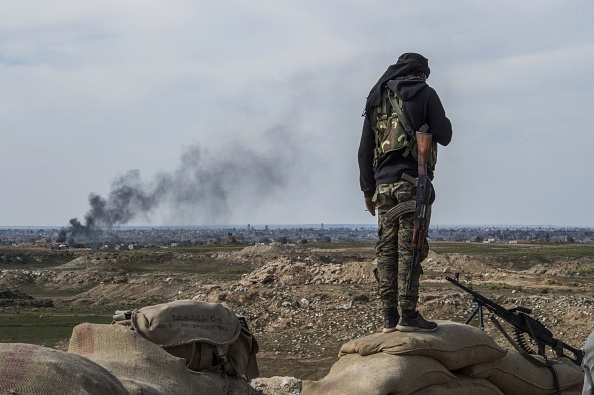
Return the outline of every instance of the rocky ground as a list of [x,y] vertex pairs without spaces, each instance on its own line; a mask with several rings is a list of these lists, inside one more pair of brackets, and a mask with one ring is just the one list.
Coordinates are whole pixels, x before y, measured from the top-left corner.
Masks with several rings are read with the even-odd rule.
[[[337,244],[319,247],[267,245],[205,252],[183,250],[109,253],[96,251],[77,253],[56,265],[42,266],[43,258],[25,266],[28,257],[22,257],[21,262],[0,265],[0,289],[14,300],[17,292],[25,292],[40,300],[52,299],[53,307],[45,306],[45,314],[67,311],[91,311],[111,313],[115,310],[133,308],[184,298],[194,298],[211,302],[224,302],[239,314],[246,316],[249,325],[260,342],[259,363],[262,377],[290,376],[302,379],[321,379],[336,360],[339,347],[349,340],[381,330],[382,319],[375,290],[373,246],[369,244]],[[532,315],[548,327],[556,337],[576,347],[582,346],[594,323],[594,293],[593,255],[570,247],[562,253],[559,246],[506,246],[506,253],[459,253],[467,249],[450,244],[434,243],[428,259],[424,263],[420,310],[426,318],[464,321],[474,306],[471,297],[444,279],[460,272],[460,281],[508,308],[520,305],[533,309]],[[0,314],[9,315],[33,302],[12,305],[5,301],[0,307]],[[489,321],[485,320],[486,331],[505,347],[510,347]],[[530,253],[535,249],[551,248],[551,257],[542,260],[542,252],[535,257]],[[56,347],[65,348],[66,340]]]

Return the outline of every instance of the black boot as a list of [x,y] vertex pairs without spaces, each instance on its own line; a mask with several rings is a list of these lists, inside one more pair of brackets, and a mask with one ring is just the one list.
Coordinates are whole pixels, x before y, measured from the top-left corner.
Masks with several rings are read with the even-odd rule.
[[418,311],[412,310],[403,310],[403,314],[395,328],[399,331],[406,332],[431,332],[436,331],[438,327],[437,323],[425,320]]
[[392,332],[397,330],[396,328],[400,318],[397,308],[384,308],[384,324],[383,333],[387,333]]

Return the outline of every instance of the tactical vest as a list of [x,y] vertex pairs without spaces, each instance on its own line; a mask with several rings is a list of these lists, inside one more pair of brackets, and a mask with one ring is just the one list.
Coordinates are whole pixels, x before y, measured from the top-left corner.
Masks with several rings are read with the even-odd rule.
[[[416,132],[427,132],[429,128],[427,123],[421,126],[418,131],[413,131],[407,117],[404,112],[401,99],[387,87],[382,94],[382,98],[380,104],[377,108],[377,118],[374,126],[372,122],[372,128],[375,133],[375,143],[373,167],[376,170],[381,155],[392,151],[403,150],[402,156],[406,158],[409,154],[417,161],[418,155],[416,140]],[[429,170],[434,170],[437,159],[437,142],[433,141],[427,164]],[[391,114],[387,114],[388,110],[388,103],[391,103]]]

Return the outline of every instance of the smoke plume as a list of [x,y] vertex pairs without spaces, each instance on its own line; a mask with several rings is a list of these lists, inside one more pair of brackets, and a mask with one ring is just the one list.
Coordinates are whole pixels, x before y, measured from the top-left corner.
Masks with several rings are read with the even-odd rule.
[[175,171],[158,173],[152,181],[144,181],[139,170],[131,170],[115,179],[106,198],[92,192],[89,197],[90,209],[84,217],[84,224],[76,218],[70,219],[70,226],[62,230],[61,237],[82,235],[91,236],[98,227],[109,227],[126,224],[140,217],[150,220],[151,215],[158,209],[168,212],[172,221],[179,221],[186,225],[190,222],[197,225],[214,224],[232,217],[234,211],[260,206],[284,189],[290,179],[293,183],[298,177],[295,170],[299,168],[298,160],[301,156],[297,145],[292,142],[290,133],[280,127],[267,133],[257,147],[250,148],[245,143],[233,142],[214,151],[195,145],[184,150],[179,165]]

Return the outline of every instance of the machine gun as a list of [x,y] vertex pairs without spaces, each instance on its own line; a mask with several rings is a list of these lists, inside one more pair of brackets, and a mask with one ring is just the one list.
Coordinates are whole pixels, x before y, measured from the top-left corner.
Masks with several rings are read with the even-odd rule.
[[[524,307],[518,306],[511,309],[507,309],[475,291],[461,284],[458,280],[458,274],[456,274],[454,279],[446,276],[447,280],[471,295],[476,305],[475,309],[465,323],[468,324],[478,311],[481,329],[483,329],[483,319],[482,308],[486,307],[492,314],[490,318],[493,323],[519,352],[533,362],[538,361],[529,355],[535,353],[526,342],[525,335],[527,335],[531,341],[537,345],[537,354],[543,356],[549,366],[544,347],[548,346],[552,348],[558,357],[566,357],[578,366],[581,366],[584,355],[582,351],[571,346],[553,337],[552,332],[536,319],[530,316],[532,310]],[[511,325],[514,329],[514,339],[504,331],[502,327],[494,316],[497,316]],[[569,351],[573,356],[567,356],[563,350]]]

